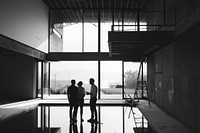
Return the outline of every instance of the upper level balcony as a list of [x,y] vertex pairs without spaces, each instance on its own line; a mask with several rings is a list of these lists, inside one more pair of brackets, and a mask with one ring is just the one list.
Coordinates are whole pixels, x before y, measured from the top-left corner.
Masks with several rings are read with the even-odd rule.
[[[149,25],[146,25],[146,29],[146,30],[136,31],[133,30],[129,31],[125,29],[126,27],[127,26],[122,27],[118,27],[119,30],[116,31],[117,28],[111,28],[114,30],[109,32],[108,33],[108,38],[109,52],[111,57],[116,56],[129,56],[133,58],[138,58],[145,57],[152,52],[158,49],[163,47],[171,42],[172,42],[174,33],[174,26],[172,25],[165,25],[165,29],[162,28],[162,30],[148,30]],[[140,26],[144,28],[145,28],[145,26]],[[138,28],[140,27],[135,27]]]

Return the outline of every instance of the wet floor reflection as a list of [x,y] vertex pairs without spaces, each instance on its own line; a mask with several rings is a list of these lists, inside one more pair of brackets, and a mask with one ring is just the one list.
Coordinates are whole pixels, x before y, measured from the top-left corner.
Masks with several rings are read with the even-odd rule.
[[[78,124],[77,123],[73,124],[75,123],[69,125],[69,133],[84,133],[83,130],[83,124],[81,121],[80,126],[80,132],[78,129]],[[90,133],[97,133],[97,127],[98,123],[91,123]]]
[[86,122],[90,117],[90,111],[89,106],[85,106],[83,115],[84,121],[81,123],[79,111],[77,117],[78,122],[74,124],[70,123],[69,116],[69,107],[63,106],[40,106],[35,109],[24,114],[5,121],[0,123],[0,133],[38,133],[103,133],[107,132],[124,133],[128,133],[132,132],[139,133],[153,133],[153,131],[145,118],[137,108],[133,108],[132,111],[130,107],[116,106],[97,106],[98,118],[97,122]]

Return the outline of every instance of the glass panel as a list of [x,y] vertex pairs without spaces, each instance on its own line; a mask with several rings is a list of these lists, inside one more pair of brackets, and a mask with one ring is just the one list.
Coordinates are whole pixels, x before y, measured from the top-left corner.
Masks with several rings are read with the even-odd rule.
[[122,12],[120,11],[116,11],[115,9],[114,18],[114,23],[115,27],[114,25],[114,31],[122,31]]
[[148,98],[146,97],[148,97],[147,90],[147,63],[143,63],[143,80],[145,83],[144,91],[143,96],[144,97]]
[[133,97],[136,87],[138,74],[140,63],[138,62],[124,62],[124,98],[129,98],[129,96]]
[[42,66],[41,68],[41,62],[38,62],[38,68],[37,77],[38,75],[37,80],[37,97],[41,97],[41,72],[42,74],[41,70]]
[[84,23],[84,52],[98,52],[98,23]]
[[[138,81],[138,89],[137,86],[137,82],[138,74],[140,66],[140,62],[124,62],[124,89],[125,95],[124,93],[124,98],[130,98],[130,95],[133,99],[136,88],[139,90],[137,92],[138,96],[138,97],[142,98],[142,69],[141,69]],[[143,63],[143,96],[146,97],[147,95],[146,87],[147,79],[147,68],[146,63]]]
[[[53,52],[98,52],[98,14],[96,11],[84,12],[76,10],[78,11],[73,10],[75,11],[62,11],[62,13],[65,17],[65,15],[69,17],[67,20],[58,15],[58,12],[54,11],[53,10],[51,16],[52,18],[51,23],[50,38],[51,38],[50,45],[50,51]],[[75,20],[71,20],[71,16],[75,16],[73,15],[77,15],[77,17]],[[59,18],[58,20],[54,20],[55,18]]]
[[146,27],[147,23],[145,22],[140,22],[140,31],[147,31],[147,25]]
[[109,52],[108,41],[108,31],[111,31],[111,26],[112,24],[108,22],[109,23],[101,23],[101,52]]
[[68,25],[64,27],[63,28],[63,52],[82,52],[82,23],[76,23],[74,24]]
[[92,11],[86,12],[85,10],[84,15],[84,52],[98,52],[98,12],[96,11]]
[[63,29],[64,25],[61,23],[57,23],[53,25],[50,29],[50,52],[62,52],[63,50],[63,31],[64,27]]
[[45,62],[44,61],[43,72],[44,72],[43,79],[43,88],[44,86],[43,91],[43,97],[45,97],[49,95],[49,63]]
[[[77,84],[80,81],[84,82],[83,83],[83,87],[84,87],[86,91],[90,91],[90,87],[89,80],[90,78],[94,78],[95,79],[95,83],[98,87],[98,62],[96,61],[64,61],[60,62],[51,62],[51,72],[50,83],[51,93],[51,97],[55,97],[59,96],[59,98],[67,98],[66,94],[68,86],[72,83],[70,83],[71,79],[75,79]],[[84,98],[89,98],[89,95],[88,95]]]
[[124,26],[124,31],[137,31],[137,26],[135,22],[131,23],[125,23]]
[[109,52],[108,41],[108,31],[111,31],[112,21],[111,16],[112,18],[112,14],[111,10],[109,11],[102,11],[101,14],[101,27],[100,25],[101,29],[100,32],[101,42],[100,40],[101,44],[101,50],[99,51],[104,52]]
[[101,69],[100,67],[101,75],[101,99],[121,99],[122,97],[122,62],[120,61],[101,61]]

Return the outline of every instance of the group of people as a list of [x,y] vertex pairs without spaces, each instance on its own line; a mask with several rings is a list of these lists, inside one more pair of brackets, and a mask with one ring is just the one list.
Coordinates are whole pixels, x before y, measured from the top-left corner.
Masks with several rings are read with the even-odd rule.
[[85,90],[83,86],[82,88],[83,82],[81,81],[79,81],[77,85],[79,86],[77,88],[76,83],[75,79],[71,80],[71,84],[68,88],[67,93],[68,98],[70,107],[69,113],[70,117],[70,122],[72,123],[76,123],[77,121],[77,117],[78,107],[80,107],[80,114],[81,122],[83,122],[84,121],[83,116],[83,112],[84,98],[86,94],[89,95],[90,95],[90,102],[91,118],[87,121],[90,122],[97,122],[97,112],[96,108],[97,94],[97,86],[93,83],[96,81],[92,78],[90,78],[89,82],[91,86],[90,92],[85,92]]

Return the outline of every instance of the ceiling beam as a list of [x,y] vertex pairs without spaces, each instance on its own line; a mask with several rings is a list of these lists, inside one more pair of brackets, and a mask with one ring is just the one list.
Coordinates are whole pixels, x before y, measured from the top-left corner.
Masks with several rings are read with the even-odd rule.
[[36,49],[22,43],[10,38],[5,36],[1,34],[0,35],[0,47],[4,49],[18,53],[24,55],[29,56],[35,58],[39,60],[46,60],[46,53],[40,51]]
[[112,55],[112,57],[109,56],[109,53],[105,52],[105,53],[86,52],[82,53],[63,53],[65,52],[61,53],[60,52],[58,53],[49,53],[47,56],[47,60],[50,61],[96,61],[101,60],[99,61],[110,60],[115,60],[132,61],[140,61],[141,57],[137,55]]

